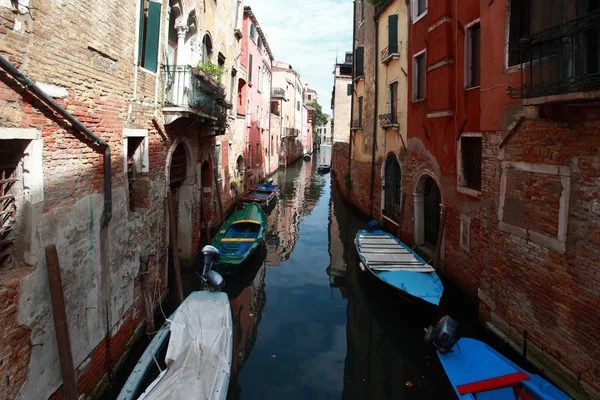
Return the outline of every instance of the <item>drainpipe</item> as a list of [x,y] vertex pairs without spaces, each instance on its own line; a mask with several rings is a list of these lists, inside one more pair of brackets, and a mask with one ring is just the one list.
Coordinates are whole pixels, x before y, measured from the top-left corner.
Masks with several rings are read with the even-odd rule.
[[374,106],[373,129],[372,155],[371,178],[371,185],[370,196],[371,200],[370,215],[370,219],[372,219],[373,213],[373,197],[374,193],[375,171],[376,142],[377,141],[378,99],[378,57],[379,53],[378,48],[378,35],[379,33],[378,28],[379,22],[377,13],[374,17],[375,29],[375,75]]
[[0,67],[2,68],[30,92],[34,94],[45,103],[53,110],[62,116],[74,126],[78,130],[104,149],[104,198],[103,225],[106,226],[112,217],[112,202],[111,169],[111,162],[110,146],[104,140],[97,136],[61,106],[52,98],[44,92],[32,81],[24,75],[0,54]]
[[[349,144],[348,165],[348,173],[351,177],[352,144],[353,143],[352,136],[353,132],[352,129],[352,125],[354,113],[354,104],[355,94],[354,86],[356,74],[355,68],[354,66],[356,62],[356,50],[355,46],[356,34],[356,0],[353,3],[353,36],[352,40],[353,52],[352,84],[351,99],[350,122]],[[348,201],[351,195],[352,186],[351,184],[348,190]],[[332,141],[333,143],[333,136]]]

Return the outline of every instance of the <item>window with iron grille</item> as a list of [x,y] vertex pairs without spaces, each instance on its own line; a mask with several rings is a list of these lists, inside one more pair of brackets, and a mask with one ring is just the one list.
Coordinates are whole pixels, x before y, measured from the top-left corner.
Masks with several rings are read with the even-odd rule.
[[129,211],[134,212],[139,208],[141,208],[138,184],[138,176],[141,172],[136,167],[135,158],[134,156],[138,148],[143,141],[145,137],[127,137],[127,171],[129,191]]
[[14,237],[12,235],[14,226],[16,225],[16,213],[17,209],[16,198],[14,191],[14,186],[18,181],[18,166],[29,141],[12,139],[10,140],[0,140],[0,244],[0,267],[12,262]]
[[466,136],[464,134],[460,139],[460,149],[459,153],[460,157],[459,161],[460,165],[459,185],[465,187],[479,191],[481,190],[482,160],[482,137],[478,134]]
[[384,208],[383,212],[385,216],[399,223],[400,208],[401,204],[401,171],[399,163],[394,156],[389,156],[386,161],[385,167],[384,188]]

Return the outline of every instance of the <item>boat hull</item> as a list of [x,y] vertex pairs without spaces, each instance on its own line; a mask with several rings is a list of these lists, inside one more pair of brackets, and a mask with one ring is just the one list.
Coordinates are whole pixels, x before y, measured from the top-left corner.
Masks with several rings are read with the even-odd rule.
[[470,338],[460,338],[450,353],[444,354],[437,352],[441,363],[459,399],[464,400],[515,400],[515,387],[519,390],[523,390],[533,398],[545,400],[566,400],[571,398],[540,376],[526,371],[483,342]]
[[[383,231],[378,230],[374,231],[359,231],[355,240],[355,245],[361,261],[361,268],[369,272],[372,276],[397,292],[410,302],[416,300],[438,306],[443,292],[443,285],[434,269],[430,266],[418,255],[411,249],[392,235]],[[385,258],[386,251],[398,255],[400,268],[394,261],[394,257],[389,259],[393,261],[378,261],[389,265],[376,265],[373,260],[369,261],[368,251],[375,251],[379,259]],[[360,243],[361,238],[368,238],[376,243],[379,238],[387,244],[381,245],[372,245],[378,249],[367,249],[367,246]]]

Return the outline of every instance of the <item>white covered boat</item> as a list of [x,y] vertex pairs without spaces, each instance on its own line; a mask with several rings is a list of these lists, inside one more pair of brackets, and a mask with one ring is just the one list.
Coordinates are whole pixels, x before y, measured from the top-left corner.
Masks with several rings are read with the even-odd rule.
[[[171,321],[167,321],[148,347],[120,393],[119,399],[159,400],[172,399],[226,399],[230,376],[232,355],[232,319],[229,301],[226,293],[205,291],[198,291],[190,294],[178,308]],[[167,366],[150,385],[144,386],[149,371],[157,362],[157,356],[167,339],[169,340],[164,361]]]

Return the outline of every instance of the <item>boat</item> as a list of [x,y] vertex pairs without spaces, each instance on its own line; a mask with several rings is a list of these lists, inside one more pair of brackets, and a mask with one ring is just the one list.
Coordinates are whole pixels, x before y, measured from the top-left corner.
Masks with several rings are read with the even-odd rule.
[[417,299],[438,306],[443,292],[443,285],[433,267],[428,264],[408,246],[389,233],[381,230],[359,230],[356,236],[355,243],[360,260],[360,268],[369,272],[376,278],[400,293],[409,300]]
[[331,166],[326,164],[320,164],[322,165],[318,165],[317,169],[318,173],[326,173],[330,172],[330,170]]
[[240,267],[260,246],[263,241],[266,229],[267,216],[257,203],[251,202],[242,209],[234,213],[223,225],[213,240],[212,245],[219,250],[220,257],[215,266],[215,270],[224,275],[231,275],[236,273]]
[[267,191],[273,191],[273,192],[277,191],[279,187],[277,184],[273,184],[273,179],[271,178],[264,183],[260,183],[257,187],[256,189]]
[[441,363],[459,399],[464,400],[513,400],[517,399],[528,400],[564,400],[572,399],[541,376],[528,372],[483,342],[472,338],[456,338],[457,322],[448,316],[444,316],[434,328],[430,326],[425,337],[426,342],[435,346]]
[[276,192],[273,190],[269,190],[256,188],[248,191],[241,195],[238,200],[243,206],[253,203],[257,204],[264,209],[267,209],[275,203],[276,197]]
[[230,304],[226,292],[215,292],[223,286],[222,278],[212,268],[218,252],[211,246],[205,246],[202,252],[205,256],[205,261],[201,276],[203,282],[210,286],[210,290],[193,291],[179,306],[160,328],[144,352],[118,395],[117,400],[127,400],[136,399],[151,400],[177,398],[187,398],[225,400],[229,385],[232,356],[232,317]]

